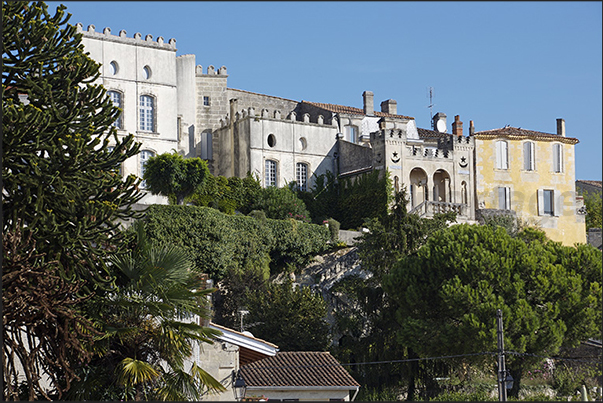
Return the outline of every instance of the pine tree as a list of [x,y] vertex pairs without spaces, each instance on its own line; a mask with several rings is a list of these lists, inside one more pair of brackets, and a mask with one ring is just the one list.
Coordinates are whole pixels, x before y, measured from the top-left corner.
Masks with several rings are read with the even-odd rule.
[[[118,220],[136,217],[131,207],[140,197],[135,176],[122,179],[119,169],[121,163],[139,151],[131,135],[119,140],[112,124],[120,111],[111,104],[102,85],[93,84],[99,76],[99,65],[86,55],[75,27],[68,24],[69,16],[61,4],[53,17],[43,2],[3,2],[3,69],[2,73],[3,95],[3,168],[3,305],[18,304],[3,313],[5,399],[49,397],[40,386],[39,376],[43,373],[50,376],[57,395],[68,388],[73,377],[73,360],[86,360],[85,342],[94,332],[78,304],[114,282],[105,265],[105,257],[119,249]],[[16,384],[19,359],[27,378],[27,395],[19,397]]]

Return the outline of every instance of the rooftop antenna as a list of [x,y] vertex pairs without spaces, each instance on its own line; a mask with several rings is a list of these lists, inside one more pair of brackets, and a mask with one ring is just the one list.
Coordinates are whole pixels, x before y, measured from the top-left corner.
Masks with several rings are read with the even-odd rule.
[[433,100],[433,87],[429,87],[429,103],[428,107],[430,108],[430,115],[431,129],[434,130],[435,130],[434,126],[433,117],[433,105],[434,107]]

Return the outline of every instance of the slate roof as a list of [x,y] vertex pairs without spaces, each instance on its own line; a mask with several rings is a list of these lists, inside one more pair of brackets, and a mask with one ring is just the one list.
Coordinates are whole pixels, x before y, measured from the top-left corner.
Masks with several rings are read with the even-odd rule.
[[241,374],[247,386],[252,387],[268,387],[295,386],[310,387],[314,386],[323,387],[345,387],[356,388],[360,385],[340,364],[329,352],[279,352],[274,356],[268,357],[240,367]]
[[[364,111],[363,109],[347,106],[332,104],[320,103],[305,101],[302,100],[302,104],[303,103],[326,110],[332,112],[337,113],[341,113],[355,115],[365,115]],[[405,118],[403,119],[414,119],[413,117],[402,115],[396,115],[382,112],[378,111],[374,111],[374,115],[378,117]]]
[[475,138],[486,138],[507,137],[511,139],[516,139],[518,140],[532,138],[530,139],[549,141],[558,141],[566,143],[575,144],[579,142],[578,138],[565,137],[555,134],[541,132],[507,126],[502,128],[489,130],[485,131],[475,132]]

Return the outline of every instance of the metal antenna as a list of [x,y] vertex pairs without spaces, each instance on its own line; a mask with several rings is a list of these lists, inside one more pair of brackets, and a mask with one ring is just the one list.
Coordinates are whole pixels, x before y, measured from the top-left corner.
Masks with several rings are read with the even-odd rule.
[[435,130],[434,126],[433,117],[433,109],[432,109],[434,105],[433,102],[433,87],[429,87],[429,103],[428,107],[430,108],[430,113],[431,129],[434,130]]

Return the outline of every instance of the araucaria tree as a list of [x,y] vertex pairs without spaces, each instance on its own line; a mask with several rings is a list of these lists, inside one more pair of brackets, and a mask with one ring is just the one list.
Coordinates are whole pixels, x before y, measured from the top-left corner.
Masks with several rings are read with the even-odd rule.
[[521,355],[507,355],[507,366],[515,380],[510,396],[517,397],[523,373],[544,356],[554,356],[562,346],[572,347],[591,337],[601,338],[601,281],[602,271],[601,252],[589,245],[565,246],[546,239],[543,233],[535,229],[525,228],[514,239],[501,227],[460,224],[435,233],[416,253],[401,259],[384,280],[384,289],[396,304],[397,340],[420,357],[495,352],[497,348],[496,310],[501,309],[503,313],[505,349]]
[[[50,398],[40,384],[40,376],[47,375],[58,396],[69,387],[74,377],[74,362],[89,358],[83,343],[93,335],[91,323],[79,309],[80,303],[113,282],[105,264],[109,249],[119,245],[118,220],[135,216],[130,206],[140,198],[135,177],[122,178],[119,172],[121,163],[139,151],[131,135],[119,140],[112,125],[120,111],[113,106],[103,87],[92,83],[99,77],[99,65],[86,55],[75,27],[68,24],[64,6],[59,6],[53,17],[44,3],[3,2],[3,69],[2,73],[3,95],[3,161],[2,165],[3,199],[3,346],[4,400]],[[26,385],[26,396],[18,396],[18,384],[22,380]]]

